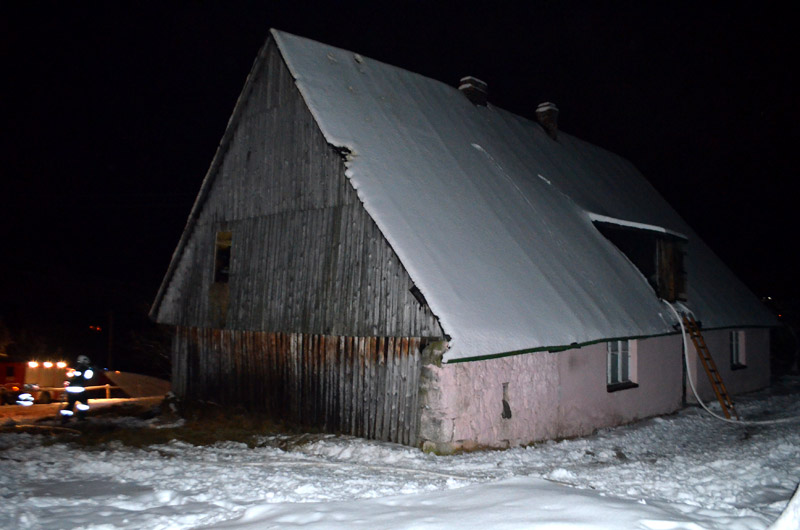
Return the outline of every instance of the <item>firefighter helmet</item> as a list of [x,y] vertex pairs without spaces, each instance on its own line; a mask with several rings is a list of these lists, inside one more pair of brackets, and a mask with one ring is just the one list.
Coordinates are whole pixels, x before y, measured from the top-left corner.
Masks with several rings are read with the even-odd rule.
[[77,358],[77,364],[89,365],[91,361],[90,360],[86,355],[79,355]]

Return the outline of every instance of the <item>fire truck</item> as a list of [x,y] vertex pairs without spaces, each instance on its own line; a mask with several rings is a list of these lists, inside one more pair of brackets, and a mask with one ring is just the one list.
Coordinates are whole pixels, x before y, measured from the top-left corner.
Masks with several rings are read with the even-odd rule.
[[67,365],[64,361],[55,362],[51,361],[30,361],[28,362],[0,362],[0,375],[2,384],[0,388],[0,405],[7,404],[15,404],[21,394],[29,393],[36,403],[50,403],[55,400],[61,400],[64,389],[63,383],[66,379]]

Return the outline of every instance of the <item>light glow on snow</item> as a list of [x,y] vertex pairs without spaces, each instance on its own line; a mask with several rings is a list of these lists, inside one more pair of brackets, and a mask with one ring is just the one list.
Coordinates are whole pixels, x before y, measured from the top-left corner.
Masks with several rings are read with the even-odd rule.
[[[88,450],[84,445],[65,443],[51,444],[49,436],[0,432],[0,499],[0,528],[177,529],[199,528],[408,529],[496,528],[503,529],[627,529],[764,530],[780,516],[800,480],[800,430],[797,423],[751,428],[721,423],[695,407],[670,415],[619,428],[602,430],[594,436],[508,449],[439,457],[400,445],[332,435],[274,436],[261,438],[254,449],[234,441],[203,447],[176,441],[136,449],[114,441]],[[794,378],[790,387],[739,400],[736,408],[747,418],[800,415],[800,378]],[[129,418],[107,419],[100,415],[86,422],[108,422],[139,429],[160,427],[157,421]],[[776,524],[776,530],[797,530],[800,511],[799,501]]]

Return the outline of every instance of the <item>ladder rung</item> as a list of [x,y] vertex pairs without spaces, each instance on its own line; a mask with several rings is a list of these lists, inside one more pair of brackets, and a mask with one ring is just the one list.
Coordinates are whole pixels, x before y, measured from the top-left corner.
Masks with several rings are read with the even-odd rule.
[[704,368],[709,379],[715,394],[727,418],[734,416],[738,419],[739,417],[736,411],[718,370],[695,319],[688,315],[684,315],[683,320],[697,352],[698,356],[701,360]]

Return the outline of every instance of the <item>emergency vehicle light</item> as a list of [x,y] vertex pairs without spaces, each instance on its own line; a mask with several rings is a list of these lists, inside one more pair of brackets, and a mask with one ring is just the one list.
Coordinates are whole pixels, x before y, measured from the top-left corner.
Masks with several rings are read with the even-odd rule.
[[28,364],[29,367],[32,368],[37,368],[38,366],[38,362],[34,361],[30,361]]

